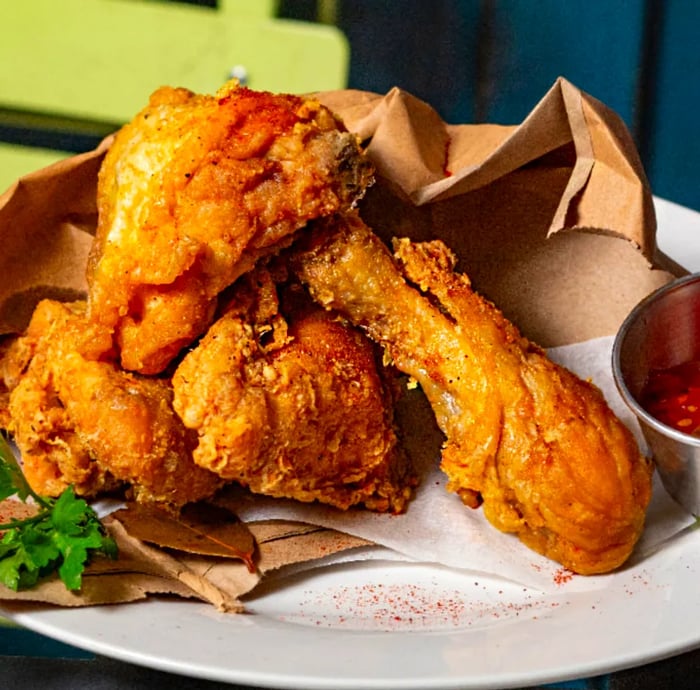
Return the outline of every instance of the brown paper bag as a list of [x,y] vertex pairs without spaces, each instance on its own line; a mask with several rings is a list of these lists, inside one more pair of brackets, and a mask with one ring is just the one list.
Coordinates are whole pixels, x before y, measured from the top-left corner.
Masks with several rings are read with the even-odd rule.
[[384,97],[340,91],[321,96],[368,144],[368,151],[377,168],[379,181],[362,205],[365,218],[384,239],[405,235],[417,239],[443,238],[460,258],[460,269],[467,272],[476,288],[491,299],[532,339],[545,347],[571,343],[614,333],[626,314],[643,296],[669,280],[672,264],[656,250],[653,197],[632,139],[619,117],[604,105],[560,78],[520,126],[447,125],[430,106],[396,88]]
[[[361,206],[366,220],[385,238],[404,235],[419,239],[441,237],[454,249],[477,289],[497,303],[525,334],[545,347],[612,333],[637,300],[671,278],[655,247],[655,222],[651,192],[630,136],[619,117],[595,99],[560,78],[520,126],[446,125],[429,105],[396,88],[384,96],[347,90],[320,94],[320,98],[366,141],[368,153],[377,168],[378,181]],[[47,295],[69,298],[85,291],[84,266],[96,222],[95,187],[100,160],[109,143],[107,139],[98,149],[26,176],[0,197],[0,229],[5,247],[0,263],[5,279],[0,287],[0,333],[22,330],[37,299]]]

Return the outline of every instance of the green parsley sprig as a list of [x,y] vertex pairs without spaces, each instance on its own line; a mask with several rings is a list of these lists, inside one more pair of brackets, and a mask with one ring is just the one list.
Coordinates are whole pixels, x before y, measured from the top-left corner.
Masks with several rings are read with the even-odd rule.
[[11,449],[5,439],[0,434],[0,502],[14,495],[24,502],[31,498],[38,506],[37,514],[24,519],[12,519],[8,524],[0,524],[0,530],[3,534],[0,540],[0,583],[15,591],[32,587],[43,577],[56,571],[68,590],[79,590],[82,584],[82,574],[91,556],[97,552],[115,559],[117,555],[117,546],[113,539],[107,535],[96,513],[83,499],[77,498],[72,487],[67,488],[58,498],[50,498],[38,495],[29,485]]

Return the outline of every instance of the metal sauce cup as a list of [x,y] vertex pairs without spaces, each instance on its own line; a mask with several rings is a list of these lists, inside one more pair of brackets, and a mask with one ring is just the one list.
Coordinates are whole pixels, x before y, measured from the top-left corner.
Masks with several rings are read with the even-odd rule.
[[637,418],[654,460],[664,487],[675,500],[694,515],[700,515],[700,439],[663,424],[642,408],[639,401],[650,371],[654,369],[664,369],[692,360],[700,359],[700,272],[676,280],[651,293],[632,310],[621,326],[615,340],[612,355],[613,376],[620,394]]

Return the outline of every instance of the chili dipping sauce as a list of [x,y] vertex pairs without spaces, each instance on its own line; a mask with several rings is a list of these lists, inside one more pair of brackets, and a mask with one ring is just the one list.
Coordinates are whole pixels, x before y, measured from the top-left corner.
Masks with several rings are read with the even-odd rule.
[[692,360],[669,368],[652,370],[640,396],[640,403],[644,409],[661,422],[675,429],[691,435],[700,437],[700,360]]

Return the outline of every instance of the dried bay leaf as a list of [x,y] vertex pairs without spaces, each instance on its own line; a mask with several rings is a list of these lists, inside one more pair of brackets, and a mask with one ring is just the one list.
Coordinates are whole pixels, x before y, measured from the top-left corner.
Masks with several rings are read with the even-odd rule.
[[137,572],[100,573],[94,574],[88,570],[83,577],[83,583],[79,592],[68,591],[58,577],[49,577],[30,589],[16,591],[0,586],[0,600],[6,602],[16,601],[41,603],[64,607],[78,607],[129,603],[144,600],[153,595],[170,595],[185,599],[194,598],[198,596],[192,589],[172,578]]
[[263,575],[292,564],[315,561],[340,552],[374,545],[370,541],[335,530],[306,523],[294,522],[282,520],[266,520],[248,523],[259,546],[258,568]]
[[[181,551],[177,557],[170,552],[156,546],[152,546],[127,531],[125,525],[111,514],[104,521],[110,533],[115,539],[119,548],[119,559],[125,559],[132,570],[148,575],[157,575],[174,580],[173,593],[177,593],[179,587],[184,586],[202,600],[211,603],[220,611],[239,612],[243,610],[238,598],[238,591],[223,591],[206,576],[206,571],[195,571],[187,563],[189,556]],[[240,561],[235,561],[230,559],[223,559],[256,579],[260,576],[252,574]]]
[[179,515],[175,515],[155,506],[132,503],[113,513],[112,518],[121,522],[128,533],[142,541],[163,547],[199,555],[242,560],[250,572],[256,571],[253,559],[256,548],[255,538],[246,525],[235,514],[224,508],[206,503],[199,503],[185,506]]

